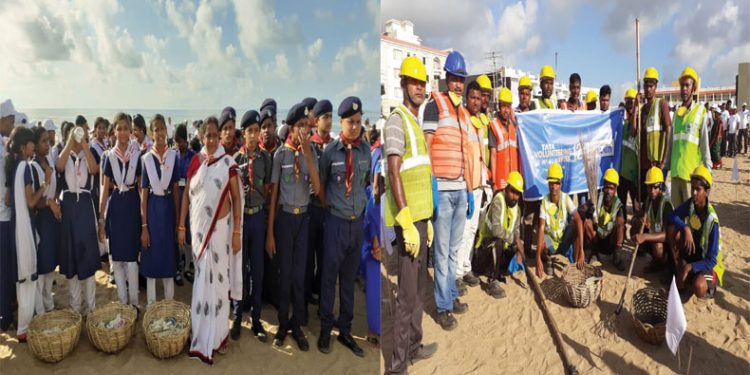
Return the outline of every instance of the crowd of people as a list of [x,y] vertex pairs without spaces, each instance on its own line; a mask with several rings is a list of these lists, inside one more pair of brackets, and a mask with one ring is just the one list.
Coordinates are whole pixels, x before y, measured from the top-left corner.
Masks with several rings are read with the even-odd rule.
[[[517,91],[518,105],[514,108],[513,92],[505,87],[493,89],[493,82],[486,74],[469,81],[464,57],[456,50],[445,58],[445,91],[426,92],[427,73],[423,62],[414,56],[403,59],[399,72],[403,101],[388,117],[383,132],[383,154],[386,190],[385,225],[396,229],[395,274],[398,280],[393,321],[393,352],[385,353],[386,373],[406,373],[409,365],[433,355],[438,350],[437,343],[422,343],[423,296],[429,257],[434,267],[434,296],[437,313],[435,320],[447,332],[458,326],[456,315],[466,313],[470,307],[459,298],[481,283],[479,276],[488,277],[483,287],[490,297],[505,298],[502,282],[507,276],[532,264],[539,279],[554,273],[552,255],[559,254],[576,267],[609,259],[619,272],[625,270],[631,253],[623,248],[627,240],[651,253],[652,262],[643,272],[658,272],[665,283],[674,276],[683,297],[711,298],[723,276],[720,224],[709,198],[714,183],[710,169],[720,166],[720,158],[712,160],[713,145],[727,143],[725,156],[735,155],[740,144],[731,134],[724,142],[719,130],[727,126],[721,115],[731,103],[714,108],[697,101],[698,73],[687,66],[679,76],[681,103],[671,109],[669,102],[655,97],[660,75],[653,66],[645,70],[641,91],[628,88],[619,106],[624,109],[623,136],[619,166],[607,169],[601,178],[602,184],[596,200],[589,200],[589,194],[568,195],[563,189],[564,175],[581,171],[566,170],[555,161],[544,171],[549,191],[541,200],[524,199],[524,182],[520,159],[516,116],[532,110],[609,111],[613,93],[608,85],[581,95],[581,76],[574,72],[569,78],[570,98],[555,98],[553,92],[556,76],[553,68],[545,64],[539,74],[541,96],[533,97],[531,77],[521,77]],[[729,110],[729,129],[747,129],[748,116],[745,105],[741,115]]]
[[[58,272],[68,281],[69,307],[85,314],[96,310],[96,272],[107,262],[119,303],[134,305],[140,313],[157,301],[157,283],[162,285],[164,299],[174,299],[176,285],[192,282],[190,356],[212,365],[216,353],[225,353],[229,338],[240,339],[243,312],[250,312],[252,336],[265,343],[269,338],[260,317],[264,301],[277,307],[279,324],[272,344],[282,348],[289,332],[301,351],[310,350],[303,328],[309,324],[311,304],[320,320],[319,351],[330,354],[332,331],[338,329],[337,341],[360,358],[366,354],[351,334],[354,312],[355,280],[360,274],[365,283],[368,327],[367,342],[379,347],[380,321],[380,201],[372,150],[379,148],[378,131],[363,127],[363,105],[358,97],[346,97],[338,106],[341,134],[333,134],[333,104],[310,97],[290,107],[283,125],[277,128],[277,103],[267,98],[258,110],[248,110],[239,118],[233,107],[225,107],[218,118],[213,116],[192,124],[178,124],[170,138],[171,121],[158,113],[147,123],[143,116],[118,113],[110,120],[97,116],[92,127],[82,114],[72,122],[62,122],[59,131],[52,120],[32,124],[7,100],[0,104],[0,197],[0,330],[8,330],[15,324],[17,340],[25,342],[32,317],[62,306],[54,306],[55,276]],[[143,307],[139,291],[145,282],[147,297]],[[337,294],[340,310],[333,311]]]

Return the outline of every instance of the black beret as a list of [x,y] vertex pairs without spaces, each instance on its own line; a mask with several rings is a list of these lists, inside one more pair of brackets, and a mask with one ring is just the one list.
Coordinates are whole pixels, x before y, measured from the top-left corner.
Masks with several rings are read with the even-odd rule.
[[266,98],[262,103],[259,109],[261,112],[268,107],[273,109],[273,113],[275,114],[277,109],[277,104],[275,100],[271,98]]
[[219,129],[221,129],[225,123],[231,120],[235,120],[236,116],[236,113],[234,109],[230,106],[223,108],[219,120]]
[[318,100],[312,97],[306,97],[300,102],[309,110],[307,111],[312,111]]
[[344,99],[341,103],[338,109],[338,116],[342,118],[347,118],[352,116],[358,113],[362,113],[362,106],[361,102],[359,98],[354,96],[351,96]]
[[247,127],[254,124],[260,124],[260,116],[258,112],[254,110],[253,110],[246,111],[241,120],[241,129],[244,129],[243,130]]
[[314,107],[313,109],[313,113],[316,118],[319,117],[324,114],[333,112],[332,111],[332,105],[330,101],[325,99],[322,100],[317,102]]
[[87,122],[86,118],[82,115],[78,115],[75,120],[75,124],[78,126],[86,124]]
[[266,119],[275,117],[275,111],[271,109],[273,108],[268,107],[266,108],[261,110],[260,115],[260,123],[263,123]]
[[306,106],[302,103],[297,103],[291,108],[287,114],[286,124],[293,126],[300,120],[307,117],[309,115],[309,111]]

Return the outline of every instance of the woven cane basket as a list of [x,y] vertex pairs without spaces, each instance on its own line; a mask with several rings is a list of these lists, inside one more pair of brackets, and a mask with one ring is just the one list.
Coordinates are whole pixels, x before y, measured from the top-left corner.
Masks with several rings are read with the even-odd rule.
[[[95,310],[87,315],[86,324],[89,339],[96,348],[106,353],[115,353],[121,350],[128,345],[135,331],[135,322],[137,318],[137,311],[134,306],[113,302]],[[100,326],[100,323],[110,321],[116,318],[119,314],[125,323],[121,327],[113,328],[105,328]]]
[[[172,300],[162,300],[151,305],[146,312],[142,321],[142,325],[148,349],[156,358],[163,359],[172,357],[180,353],[184,348],[190,334],[191,324],[190,307],[183,303]],[[163,336],[150,331],[149,327],[152,322],[162,318],[173,318],[184,327],[174,335]]]
[[578,269],[575,264],[570,264],[563,269],[562,276],[565,293],[570,304],[574,307],[582,308],[587,307],[590,303],[598,298],[601,291],[602,281],[602,273],[600,268],[586,264],[582,270]]
[[631,307],[631,319],[635,328],[637,335],[647,342],[656,345],[661,344],[664,340],[665,336],[667,312],[667,294],[665,290],[650,287],[646,287],[637,291],[633,297]]
[[30,323],[28,329],[27,341],[30,349],[34,356],[45,362],[54,363],[58,362],[65,358],[76,346],[80,337],[82,322],[82,317],[78,312],[69,309],[67,310],[54,310],[34,317]]

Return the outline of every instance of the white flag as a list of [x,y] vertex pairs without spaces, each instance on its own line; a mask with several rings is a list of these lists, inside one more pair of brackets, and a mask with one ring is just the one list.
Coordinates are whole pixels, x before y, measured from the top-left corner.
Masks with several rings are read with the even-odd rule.
[[666,329],[665,336],[667,344],[672,353],[676,355],[678,345],[687,329],[687,323],[684,312],[683,307],[676,284],[676,280],[673,276],[668,298],[667,315]]

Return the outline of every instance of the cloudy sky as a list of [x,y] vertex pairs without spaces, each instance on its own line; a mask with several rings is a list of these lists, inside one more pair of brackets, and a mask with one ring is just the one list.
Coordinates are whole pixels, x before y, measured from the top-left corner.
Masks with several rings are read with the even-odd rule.
[[470,72],[479,72],[489,66],[483,58],[486,51],[503,51],[505,64],[536,73],[543,64],[554,65],[554,52],[559,52],[557,76],[566,79],[573,71],[581,74],[584,86],[598,87],[606,83],[611,84],[616,98],[636,82],[634,18],[641,17],[641,70],[654,65],[659,71],[662,84],[667,84],[676,78],[686,65],[692,65],[701,76],[703,86],[733,86],[738,62],[750,62],[750,1],[746,0],[513,0],[479,0],[475,1],[437,0],[382,0],[382,19],[410,19],[415,25],[415,33],[421,36],[424,44],[439,48],[455,48],[465,54]]
[[18,108],[102,108],[203,109],[232,105],[242,109],[257,107],[265,97],[275,97],[281,108],[286,108],[307,96],[332,99],[335,104],[347,95],[359,95],[376,110],[379,100],[379,2],[374,0],[344,1],[260,0],[1,0],[0,5],[0,98],[11,97]]

